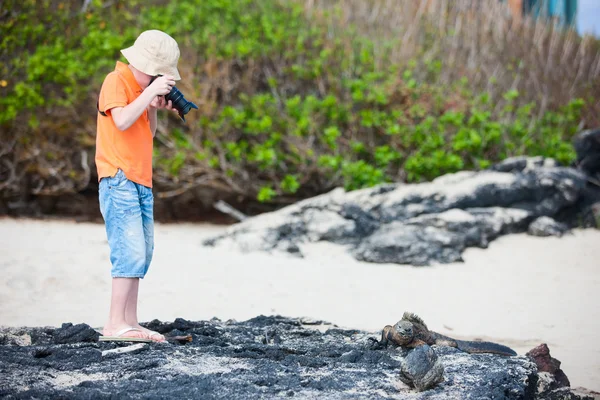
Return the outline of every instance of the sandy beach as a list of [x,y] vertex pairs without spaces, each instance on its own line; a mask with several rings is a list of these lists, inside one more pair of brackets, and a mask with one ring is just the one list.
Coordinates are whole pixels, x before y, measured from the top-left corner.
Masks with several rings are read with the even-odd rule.
[[[244,320],[262,314],[325,320],[345,328],[355,328],[378,332],[385,324],[394,324],[406,310],[419,314],[431,329],[458,338],[482,338],[509,345],[521,355],[540,343],[547,343],[553,356],[560,360],[572,386],[600,391],[600,308],[598,304],[600,285],[600,230],[578,230],[562,238],[540,238],[523,235],[510,235],[492,242],[488,249],[469,249],[464,253],[465,262],[427,267],[416,267],[387,264],[369,264],[356,261],[339,246],[321,242],[304,248],[305,259],[259,253],[245,254],[225,248],[202,247],[202,239],[222,232],[225,227],[201,224],[157,224],[155,234],[156,248],[152,266],[140,289],[140,320],[147,321],[153,319],[172,320],[178,317],[197,321],[212,318]],[[19,326],[59,326],[62,322],[86,323],[96,327],[102,326],[108,313],[110,290],[109,250],[103,225],[59,220],[35,220],[2,218],[0,222],[0,325]]]

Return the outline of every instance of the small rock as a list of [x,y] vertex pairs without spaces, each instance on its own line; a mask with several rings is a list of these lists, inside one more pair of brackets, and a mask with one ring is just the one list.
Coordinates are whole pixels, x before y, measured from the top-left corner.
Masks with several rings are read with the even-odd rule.
[[546,237],[549,236],[555,236],[560,237],[569,230],[568,226],[562,223],[557,222],[552,218],[546,216],[542,216],[537,218],[536,220],[531,223],[528,229],[528,234],[534,236]]
[[80,324],[74,325],[71,323],[64,323],[61,328],[56,329],[53,334],[54,343],[59,344],[64,344],[84,342],[97,342],[101,334],[86,324]]
[[355,363],[359,361],[363,355],[364,353],[359,350],[355,349],[341,355],[340,360],[340,361],[348,363]]
[[21,334],[8,332],[0,333],[0,345],[8,345],[25,346],[29,346],[33,343],[30,335],[26,333]]
[[409,386],[415,388],[419,391],[424,391],[433,388],[444,380],[444,368],[433,349],[427,345],[422,345],[409,352],[407,356],[401,361],[401,365],[400,380]]
[[536,363],[539,372],[546,372],[552,375],[556,382],[556,386],[551,388],[560,387],[570,387],[570,382],[567,376],[560,368],[561,362],[555,358],[551,357],[549,348],[548,348],[547,344],[543,343],[526,353],[526,356],[532,359]]

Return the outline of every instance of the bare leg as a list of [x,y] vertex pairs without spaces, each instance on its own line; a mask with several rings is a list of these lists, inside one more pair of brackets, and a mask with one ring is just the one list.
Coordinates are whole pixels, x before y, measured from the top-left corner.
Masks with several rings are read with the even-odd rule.
[[135,279],[131,290],[127,299],[125,310],[125,318],[128,324],[133,327],[140,329],[150,336],[150,339],[160,342],[166,341],[165,340],[164,336],[153,332],[139,325],[137,314],[137,310],[139,287],[139,279]]
[[137,311],[137,307],[139,287],[139,279],[134,279],[131,290],[127,298],[125,310],[125,319],[129,325],[136,327],[140,324],[138,322]]
[[127,332],[123,336],[149,339],[148,332],[137,327],[137,297],[139,278],[146,273],[146,240],[144,232],[138,187],[134,182],[129,181],[121,169],[113,177],[103,178],[100,182],[99,193],[100,209],[106,224],[107,238],[109,242],[112,280],[112,291],[109,318],[103,330],[104,335],[113,335],[125,328],[135,328]]
[[[113,335],[122,329],[129,327],[134,326],[128,323],[126,316],[126,308],[128,300],[135,288],[136,298],[137,301],[137,285],[140,279],[134,278],[112,278],[112,289],[110,311],[108,321],[103,329],[103,335],[108,336]],[[122,336],[126,337],[147,338],[145,332],[135,331],[129,331]]]
[[[137,186],[140,200],[141,214],[145,248],[145,264],[144,275],[147,273],[152,259],[154,248],[154,224],[153,211],[154,199],[152,189],[141,185]],[[140,326],[138,321],[137,312],[139,285],[138,279],[134,290],[128,300],[126,311],[126,317],[128,322],[133,326],[144,331],[148,335],[150,339],[159,342],[166,342],[165,336],[147,329]]]

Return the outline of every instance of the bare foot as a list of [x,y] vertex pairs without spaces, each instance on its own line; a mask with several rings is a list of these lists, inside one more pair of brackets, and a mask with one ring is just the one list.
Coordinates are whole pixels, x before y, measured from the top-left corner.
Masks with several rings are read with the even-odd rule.
[[125,325],[121,326],[108,326],[108,325],[103,328],[103,336],[117,336],[123,338],[134,338],[149,339],[148,334],[144,330],[134,326]]

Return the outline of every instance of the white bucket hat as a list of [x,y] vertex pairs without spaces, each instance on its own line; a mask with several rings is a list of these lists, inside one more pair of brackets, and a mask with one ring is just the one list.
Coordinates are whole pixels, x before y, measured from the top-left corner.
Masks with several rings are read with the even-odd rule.
[[121,52],[131,65],[142,72],[148,75],[155,76],[159,74],[166,75],[172,75],[176,81],[181,79],[177,66],[178,60],[180,56],[180,51],[177,42],[170,36],[164,32],[157,30],[147,30],[140,34],[132,46],[121,50]]

